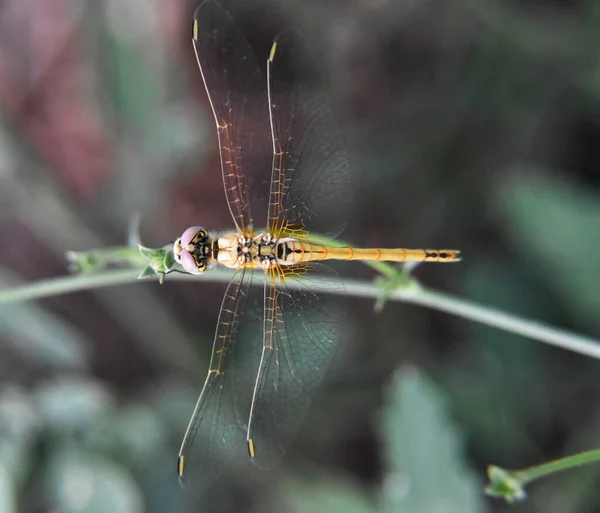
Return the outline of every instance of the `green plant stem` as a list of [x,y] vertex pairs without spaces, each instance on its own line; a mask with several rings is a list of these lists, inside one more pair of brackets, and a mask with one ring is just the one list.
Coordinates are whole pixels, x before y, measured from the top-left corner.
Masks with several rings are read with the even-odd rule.
[[572,468],[586,464],[600,461],[600,449],[596,449],[580,453],[570,456],[555,460],[539,465],[520,470],[515,472],[524,477],[523,483],[527,483],[544,476],[560,471]]
[[407,299],[407,301],[455,315],[516,334],[584,355],[600,359],[600,341],[551,326],[538,321],[530,320],[489,307],[481,305],[438,291],[422,288],[418,294]]
[[[529,320],[452,296],[448,294],[421,287],[414,280],[410,286],[390,292],[387,300],[408,302],[462,317],[578,353],[600,359],[600,342],[595,340],[535,321]],[[56,278],[0,291],[0,306],[11,303],[37,299],[102,287],[129,284],[138,282],[139,270],[115,270]],[[378,299],[382,294],[382,290],[377,284],[365,281],[344,279],[345,292],[351,296]],[[231,272],[215,269],[201,277],[173,273],[168,276],[167,281],[174,279],[181,280],[228,282],[231,277]],[[287,282],[289,286],[298,286],[291,280]]]
[[127,269],[123,270],[108,271],[96,273],[83,274],[54,278],[42,281],[27,284],[7,289],[0,290],[0,306],[15,303],[45,298],[65,294],[99,288],[133,283],[138,281],[139,271]]
[[489,466],[488,471],[490,482],[486,489],[486,493],[491,496],[504,498],[508,502],[512,502],[522,500],[526,497],[525,486],[535,480],[560,471],[566,470],[589,463],[594,463],[600,461],[600,450],[596,449],[555,460],[539,465],[517,470],[508,470],[492,465]]

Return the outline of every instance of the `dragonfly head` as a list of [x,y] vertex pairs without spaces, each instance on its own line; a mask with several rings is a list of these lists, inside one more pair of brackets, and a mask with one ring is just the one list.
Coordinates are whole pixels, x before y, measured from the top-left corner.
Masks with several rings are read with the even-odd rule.
[[201,274],[206,271],[213,261],[212,249],[213,245],[213,240],[209,233],[203,228],[199,226],[192,226],[184,231],[181,237],[176,240],[173,247],[173,251],[175,259],[188,273],[196,275]]

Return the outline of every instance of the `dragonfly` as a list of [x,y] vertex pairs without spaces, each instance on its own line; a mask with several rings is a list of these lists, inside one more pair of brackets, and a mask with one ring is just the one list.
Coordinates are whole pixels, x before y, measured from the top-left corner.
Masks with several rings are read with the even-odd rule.
[[172,246],[175,259],[189,273],[199,276],[218,264],[234,271],[221,304],[209,369],[179,451],[177,466],[178,477],[199,490],[209,486],[246,447],[252,463],[269,470],[276,466],[297,433],[311,401],[320,386],[342,336],[346,307],[343,281],[323,260],[458,262],[461,256],[459,250],[334,247],[311,240],[311,233],[333,238],[341,232],[349,216],[351,191],[349,158],[318,66],[304,49],[296,32],[288,29],[275,38],[263,74],[251,47],[231,17],[215,0],[201,2],[194,13],[192,42],[217,129],[221,168],[226,199],[235,229],[225,233],[212,233],[199,226],[188,227]]

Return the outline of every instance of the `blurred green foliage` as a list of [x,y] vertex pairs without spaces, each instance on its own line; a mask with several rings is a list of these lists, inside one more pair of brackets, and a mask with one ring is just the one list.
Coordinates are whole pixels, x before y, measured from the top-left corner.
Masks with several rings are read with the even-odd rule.
[[326,478],[317,483],[298,485],[289,488],[296,513],[308,513],[314,511],[329,513],[422,512],[473,513],[483,511],[481,487],[472,470],[467,468],[461,440],[446,412],[444,396],[425,374],[414,368],[405,368],[395,374],[388,388],[380,426],[386,460],[383,486],[377,496],[371,497],[346,483],[337,483]]
[[593,326],[597,324],[600,301],[597,285],[600,281],[600,267],[594,255],[600,254],[600,237],[594,235],[600,225],[600,203],[598,194],[566,179],[546,177],[542,174],[528,173],[529,178],[525,180],[516,178],[525,170],[514,170],[497,191],[497,203],[508,224],[511,241],[520,254],[531,261],[540,277],[551,291],[564,300],[565,309],[572,321],[585,326]]
[[388,402],[383,411],[382,428],[386,446],[384,452],[387,462],[387,472],[384,482],[383,495],[384,511],[403,513],[418,511],[423,512],[433,512],[442,509],[449,513],[473,513],[482,511],[482,502],[480,486],[472,471],[466,468],[461,441],[445,410],[445,399],[428,378],[416,369],[406,369],[395,376],[388,392]]

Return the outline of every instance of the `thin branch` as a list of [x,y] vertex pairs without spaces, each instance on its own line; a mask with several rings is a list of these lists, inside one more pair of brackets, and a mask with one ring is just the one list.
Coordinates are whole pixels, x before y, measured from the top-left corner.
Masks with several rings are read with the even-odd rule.
[[[461,299],[454,296],[420,286],[415,280],[408,286],[386,294],[387,301],[401,301],[415,304],[451,314],[578,353],[600,359],[600,341],[569,332],[537,321],[529,320],[492,308]],[[57,278],[0,291],[0,306],[7,304],[43,298],[102,287],[139,283],[137,270],[118,270],[95,273],[89,273]],[[384,293],[377,283],[346,279],[344,285],[346,293],[351,296],[376,299],[380,299]],[[176,280],[193,280],[199,282],[206,281],[228,283],[231,277],[231,271],[214,269],[202,277],[173,273],[168,275],[167,281]],[[291,287],[303,287],[302,283],[291,280],[286,283]],[[323,292],[340,289],[335,287],[327,288],[328,283],[323,279]]]
[[508,470],[491,464],[488,468],[488,475],[490,482],[484,491],[490,496],[503,498],[510,503],[525,499],[526,497],[525,487],[530,483],[535,480],[560,471],[567,470],[589,463],[598,463],[600,460],[600,450],[596,449],[580,453],[555,460],[539,465],[517,470]]
[[438,291],[422,288],[419,293],[407,299],[407,301],[416,304],[455,315],[493,327],[587,356],[600,359],[600,341],[564,330],[538,321],[525,319],[519,316],[510,314],[494,308],[481,305]]

